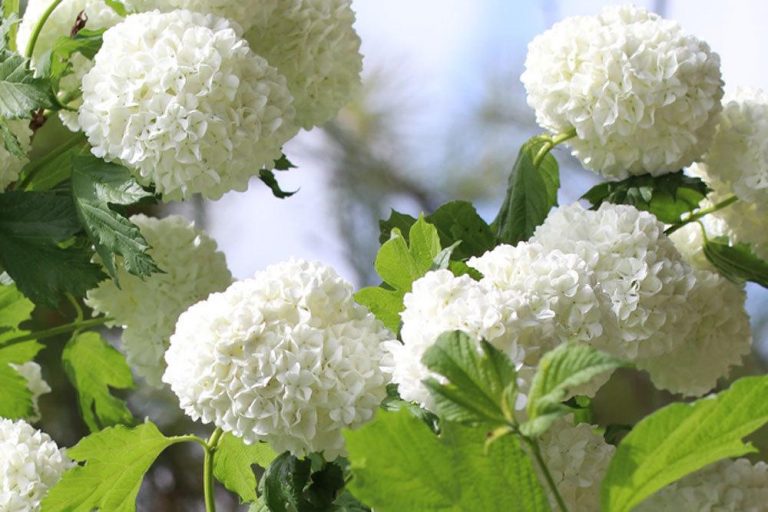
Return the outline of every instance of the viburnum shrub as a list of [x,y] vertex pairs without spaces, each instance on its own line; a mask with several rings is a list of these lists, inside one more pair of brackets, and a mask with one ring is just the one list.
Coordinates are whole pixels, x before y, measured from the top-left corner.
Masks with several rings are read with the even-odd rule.
[[[18,0],[5,0],[0,55],[0,366],[0,511],[134,511],[144,475],[165,448],[182,442],[200,445],[204,507],[214,511],[216,480],[254,511],[684,511],[768,511],[768,464],[743,456],[758,451],[744,439],[768,422],[768,376],[748,376],[720,385],[752,349],[744,283],[768,286],[768,94],[744,88],[724,98],[718,54],[678,25],[637,7],[609,7],[596,16],[565,19],[531,41],[522,80],[543,133],[522,144],[498,215],[489,225],[467,201],[452,201],[417,218],[397,212],[381,223],[383,241],[374,264],[383,284],[356,290],[327,265],[295,258],[266,268],[249,279],[234,282],[223,255],[207,234],[180,217],[127,216],[129,207],[244,190],[255,176],[284,198],[274,172],[291,168],[282,146],[299,132],[330,120],[359,88],[362,59],[350,0],[30,0],[20,20]],[[78,396],[79,412],[91,434],[65,449],[32,425],[40,420],[37,398],[50,390],[36,356],[51,338],[70,334],[60,361]],[[628,425],[612,425],[593,414],[593,399],[623,367],[646,373],[652,384],[681,398]],[[179,407],[211,435],[164,435],[151,417],[139,420],[113,391],[133,389],[133,374],[176,395]],[[608,179],[585,193],[580,203],[558,206],[559,169],[551,150],[564,143],[584,166]],[[34,134],[54,115],[68,128],[49,152],[29,157]],[[67,323],[32,333],[25,327],[36,305],[77,314]],[[123,328],[118,349],[107,342],[97,328],[104,325]]]

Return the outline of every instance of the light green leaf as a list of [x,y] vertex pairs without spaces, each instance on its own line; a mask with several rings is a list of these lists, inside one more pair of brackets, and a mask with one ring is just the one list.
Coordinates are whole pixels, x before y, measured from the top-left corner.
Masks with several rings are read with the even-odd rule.
[[127,271],[142,278],[160,270],[147,252],[149,245],[140,232],[139,228],[122,215],[110,208],[110,204],[127,205],[152,195],[140,186],[127,168],[120,165],[105,162],[92,156],[78,156],[73,159],[72,178],[72,191],[75,208],[82,224],[94,244],[103,264],[112,277],[116,279],[116,255],[121,255]]
[[506,355],[484,340],[478,342],[459,330],[442,334],[423,356],[422,363],[432,371],[445,377],[448,381],[445,385],[432,378],[424,382],[434,397],[438,415],[445,419],[472,425],[485,424],[492,426],[506,425],[508,420],[512,419],[516,394],[516,372],[513,364]]
[[642,419],[621,442],[610,464],[602,485],[601,500],[603,510],[611,512],[627,512],[660,489],[720,459],[739,456],[757,451],[751,443],[744,443],[742,439],[768,422],[768,376],[743,378],[733,383],[729,389],[716,395],[703,398],[691,403],[676,403],[665,407]]
[[111,395],[110,388],[119,389],[131,389],[134,384],[130,369],[121,353],[109,345],[98,333],[91,331],[77,335],[68,342],[62,353],[62,361],[69,380],[77,390],[81,414],[90,431],[94,432],[110,426],[133,423],[133,417],[123,400]]
[[754,282],[768,289],[768,262],[761,259],[756,255],[749,244],[741,243],[731,245],[727,237],[717,237],[705,241],[703,251],[707,259],[728,279],[738,283],[746,281]]
[[559,346],[546,354],[541,358],[528,395],[527,409],[528,421],[521,426],[521,431],[528,436],[538,436],[545,432],[556,419],[574,411],[562,402],[567,399],[571,389],[588,383],[595,377],[605,372],[614,370],[620,367],[629,366],[626,362],[584,344],[567,343]]
[[222,483],[225,487],[239,496],[243,502],[255,502],[257,498],[256,490],[257,486],[257,480],[252,466],[257,465],[266,468],[278,456],[266,443],[254,443],[250,445],[245,444],[241,439],[226,432],[222,437],[216,449],[213,466],[214,477]]
[[125,7],[124,3],[118,0],[104,0],[107,6],[113,9],[118,15],[122,17],[126,17],[130,13],[126,7]]
[[136,508],[136,497],[145,473],[163,450],[173,444],[187,440],[179,437],[166,437],[150,421],[131,429],[123,426],[111,427],[84,438],[66,453],[73,460],[86,463],[75,467],[65,473],[62,478],[48,493],[42,503],[41,512],[90,512],[97,508],[104,512],[134,512]]
[[355,295],[355,300],[360,304],[365,306],[391,331],[395,333],[399,331],[400,319],[400,313],[403,308],[403,304],[404,292],[400,290],[392,290],[381,287],[367,287],[358,291]]
[[499,212],[491,227],[495,231],[496,237],[501,242],[516,245],[518,242],[528,240],[535,230],[546,218],[551,208],[557,205],[557,192],[559,188],[559,168],[556,160],[551,154],[547,154],[538,166],[534,166],[534,159],[546,141],[540,137],[534,137],[523,145],[510,175],[505,199]]
[[101,47],[102,43],[102,37],[105,29],[96,30],[82,29],[73,37],[65,36],[58,39],[50,50],[49,59],[47,62],[47,69],[43,70],[42,74],[48,77],[56,83],[64,76],[71,73],[72,69],[70,62],[72,55],[76,54],[80,54],[89,59],[93,59],[95,55]]
[[15,419],[26,418],[34,414],[32,398],[32,392],[28,389],[26,379],[15,370],[10,364],[21,364],[32,360],[44,346],[34,341],[29,341],[0,347],[0,388],[2,392],[2,399],[0,399],[0,417]]
[[397,228],[401,233],[406,234],[408,233],[411,227],[417,220],[417,219],[407,214],[404,214],[393,209],[390,213],[390,218],[379,220],[379,230],[380,228],[379,243],[382,245],[390,239],[393,229]]
[[[20,0],[2,0],[2,8],[3,26],[4,32],[3,36],[7,38],[7,48],[12,51],[16,51],[16,39],[18,28],[19,19],[21,14],[20,7]],[[3,40],[3,44],[5,47],[6,42]]]
[[6,51],[0,51],[0,116],[7,119],[27,118],[31,116],[32,111],[42,108],[53,108],[57,105],[52,92],[50,83],[44,79],[35,77],[33,71],[27,68],[27,60],[20,55]]
[[22,322],[29,320],[32,312],[34,308],[34,304],[25,297],[13,284],[9,285],[0,285],[0,346],[8,339],[25,334],[27,331],[22,330],[19,326]]
[[419,420],[403,409],[396,413],[379,412],[373,421],[356,430],[344,432],[353,477],[348,486],[353,495],[378,512],[423,512],[442,511],[525,512],[550,511],[548,504],[530,461],[514,436],[505,436],[489,446],[486,453],[485,440],[486,430],[464,427],[444,421],[441,436],[437,436]]

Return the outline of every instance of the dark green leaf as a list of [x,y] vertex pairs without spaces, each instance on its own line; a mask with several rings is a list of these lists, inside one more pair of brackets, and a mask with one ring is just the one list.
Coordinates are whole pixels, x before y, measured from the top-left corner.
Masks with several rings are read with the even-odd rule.
[[358,429],[345,432],[353,477],[349,484],[350,491],[364,503],[378,512],[431,512],[444,511],[529,512],[550,511],[549,506],[530,461],[514,436],[500,438],[486,449],[484,429],[462,427],[450,422],[444,423],[441,435],[437,436],[425,425],[406,411],[391,413],[380,411],[374,420]]
[[472,204],[464,201],[452,201],[441,206],[426,218],[431,223],[437,228],[442,246],[447,247],[461,240],[451,257],[456,260],[463,260],[473,256],[479,256],[496,246],[496,239],[489,225],[481,218]]
[[506,197],[498,214],[491,227],[495,232],[496,238],[503,243],[516,244],[521,241],[528,240],[535,230],[546,218],[551,208],[557,205],[557,192],[559,188],[559,168],[556,160],[551,154],[547,154],[538,166],[534,166],[534,159],[546,141],[540,137],[533,137],[522,146],[509,179]]
[[286,171],[297,167],[283,154],[279,159],[274,162],[274,169],[278,171]]
[[397,228],[404,236],[409,232],[412,225],[416,223],[417,219],[409,215],[398,212],[392,209],[391,211],[389,219],[379,221],[380,234],[379,239],[379,243],[383,245],[385,243],[390,239],[393,229]]
[[160,270],[147,252],[149,246],[137,227],[126,218],[111,208],[110,204],[130,204],[152,195],[141,188],[128,170],[122,166],[106,162],[91,156],[74,157],[72,175],[72,189],[74,204],[79,218],[92,241],[105,267],[113,278],[117,278],[116,265],[116,255],[122,256],[125,269],[132,274],[143,277]]
[[435,400],[438,415],[444,419],[472,425],[485,424],[493,427],[506,425],[512,418],[516,393],[516,372],[513,364],[506,355],[484,340],[479,343],[461,331],[443,333],[423,356],[422,363],[432,371],[445,377],[448,381],[445,385],[430,377],[425,382]]
[[721,459],[740,456],[757,451],[751,443],[744,443],[742,439],[768,422],[768,376],[743,378],[733,383],[731,387],[715,396],[706,397],[691,403],[673,403],[642,419],[620,443],[603,480],[601,496],[602,510],[613,512],[627,512],[662,488],[685,476]]
[[731,245],[727,237],[717,237],[705,241],[703,251],[707,259],[728,279],[738,283],[746,281],[754,282],[768,289],[768,262],[761,259],[755,254],[749,244],[741,243]]
[[290,192],[283,191],[280,186],[273,172],[262,168],[259,172],[259,179],[269,187],[275,197],[282,199],[290,197],[295,194],[298,190]]
[[266,443],[254,443],[250,445],[245,444],[241,439],[227,432],[222,437],[216,449],[214,459],[213,470],[215,478],[231,491],[237,494],[243,502],[255,502],[257,498],[256,490],[257,486],[256,476],[252,466],[257,465],[263,468],[267,468],[277,455]]
[[44,156],[34,160],[25,165],[20,174],[20,182],[26,191],[44,191],[51,190],[57,185],[70,178],[72,171],[72,158],[84,151],[88,141],[82,133],[78,133]]
[[689,213],[696,209],[709,192],[709,188],[701,179],[684,175],[682,170],[677,172],[654,177],[650,175],[633,176],[622,181],[602,183],[589,190],[582,198],[588,200],[592,205],[592,209],[597,209],[602,203],[625,204],[634,206],[638,209],[651,212],[662,222],[672,224],[680,222],[682,215]]
[[68,470],[59,481],[48,493],[43,500],[41,510],[47,512],[89,512],[95,509],[105,512],[135,512],[137,495],[145,473],[161,452],[170,445],[187,440],[179,437],[165,437],[151,421],[133,428],[123,426],[111,427],[83,438],[77,445],[67,451],[67,455],[75,461],[86,463]]
[[9,364],[19,365],[32,360],[44,346],[34,341],[28,341],[0,347],[0,388],[2,392],[2,398],[0,402],[0,417],[12,419],[27,418],[33,414],[32,392],[27,388],[27,380]]
[[83,419],[91,432],[95,432],[104,428],[120,424],[133,424],[133,418],[124,401],[112,395],[109,389],[131,389],[134,384],[130,369],[121,353],[109,345],[98,333],[90,331],[77,335],[68,342],[62,353],[62,361],[69,380],[77,390],[79,406]]
[[91,262],[91,251],[87,248],[74,245],[63,247],[58,244],[69,239],[81,228],[71,198],[47,192],[7,192],[0,195],[0,262],[22,292],[33,301],[56,307],[60,296],[67,291],[77,297],[83,296],[88,289],[92,288],[104,277],[99,268]]
[[57,103],[53,95],[50,84],[47,80],[34,77],[34,73],[27,66],[27,61],[23,56],[6,51],[0,51],[0,116],[7,119],[26,118],[31,116],[32,111],[42,108],[54,108]]
[[299,459],[286,452],[275,458],[267,469],[262,480],[263,486],[263,499],[269,510],[273,512],[303,512],[311,509],[303,495],[304,489],[308,484],[311,472],[311,462],[307,459]]
[[573,411],[573,409],[563,403],[573,388],[586,384],[598,375],[629,364],[589,346],[582,344],[569,343],[561,345],[544,355],[540,361],[529,390],[527,406],[528,421],[521,426],[521,431],[528,436],[538,436],[545,432],[556,419]]

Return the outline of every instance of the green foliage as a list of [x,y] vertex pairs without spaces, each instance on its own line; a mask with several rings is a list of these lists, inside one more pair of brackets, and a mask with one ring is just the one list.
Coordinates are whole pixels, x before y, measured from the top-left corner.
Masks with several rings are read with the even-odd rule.
[[222,437],[216,449],[213,461],[213,470],[215,478],[222,483],[225,487],[239,496],[243,502],[256,502],[258,497],[256,493],[257,481],[252,466],[257,465],[266,468],[278,456],[266,443],[254,443],[250,445],[245,444],[241,439],[226,432]]
[[70,60],[74,54],[79,53],[89,59],[93,59],[95,55],[101,47],[102,43],[102,37],[105,29],[94,30],[82,29],[73,37],[65,36],[58,39],[50,50],[49,58],[45,60],[47,67],[39,71],[43,76],[47,76],[52,82],[56,83],[64,76],[72,72],[72,67]]
[[16,51],[16,39],[18,28],[19,17],[21,13],[20,9],[21,5],[20,0],[2,0],[2,16],[3,20],[2,35],[2,48],[8,47],[12,51]]
[[72,171],[72,165],[73,157],[79,154],[87,154],[87,141],[83,133],[73,134],[73,136],[44,156],[30,162],[22,168],[19,181],[27,191],[45,191],[50,190],[71,177]]
[[70,198],[50,192],[7,192],[0,195],[0,262],[22,292],[36,303],[42,303],[55,307],[61,295],[67,291],[77,297],[85,295],[85,291],[95,286],[104,277],[99,268],[90,262],[91,252],[85,247],[73,245],[71,239],[81,228],[74,206]]
[[116,266],[116,255],[121,255],[127,271],[138,276],[144,277],[160,270],[147,252],[149,245],[141,234],[139,228],[122,215],[110,207],[110,205],[127,205],[152,196],[137,183],[128,169],[120,165],[105,162],[92,156],[79,156],[74,158],[72,172],[72,191],[75,208],[79,219],[94,244],[104,266],[113,278],[117,279]]
[[637,208],[654,214],[660,221],[670,224],[680,223],[682,214],[689,213],[696,209],[710,190],[701,179],[684,175],[682,170],[677,172],[655,177],[650,175],[633,176],[618,182],[610,182],[602,183],[594,187],[581,197],[592,203],[592,209],[597,209],[603,202],[632,205]]
[[17,54],[7,51],[0,51],[0,116],[7,119],[29,118],[34,110],[42,108],[54,108],[57,104],[48,80],[34,77],[34,72],[27,68],[27,59]]
[[7,123],[4,119],[0,118],[0,135],[2,136],[3,146],[7,152],[17,158],[25,158],[26,154],[17,137],[11,130]]
[[434,433],[439,433],[439,418],[431,412],[411,402],[403,400],[400,396],[397,388],[397,384],[387,384],[387,397],[382,401],[381,408],[385,410],[394,412],[402,410],[406,410],[414,416],[424,422]]
[[118,15],[122,17],[126,17],[130,13],[123,3],[118,0],[104,0],[106,5],[113,9]]
[[97,333],[93,331],[75,335],[66,345],[62,354],[63,366],[70,381],[77,390],[81,414],[90,431],[95,432],[109,426],[133,423],[133,417],[123,400],[111,395],[110,388],[119,389],[131,389],[134,384],[130,369],[121,353],[112,347]]
[[431,370],[443,376],[449,381],[445,385],[432,378],[427,379],[424,383],[429,389],[435,400],[438,415],[447,420],[471,425],[484,424],[495,427],[506,425],[513,417],[517,389],[516,384],[516,372],[513,364],[506,355],[484,340],[478,342],[461,331],[443,333],[425,353],[421,362]]
[[412,283],[430,270],[441,251],[440,239],[436,228],[430,224],[421,216],[418,221],[411,226],[409,232],[409,244],[399,229],[393,229],[390,239],[381,246],[375,262],[375,269],[387,286],[363,288],[354,295],[357,302],[369,308],[376,317],[388,328],[394,332],[399,330],[400,319],[399,315],[403,308],[403,297],[411,288]]
[[0,417],[13,419],[26,418],[33,414],[32,392],[27,388],[27,380],[15,370],[10,364],[21,364],[32,360],[44,346],[34,341],[27,341],[0,347],[0,389],[2,389],[2,400],[0,400]]
[[25,297],[13,284],[9,285],[0,285],[0,346],[10,339],[28,333],[20,328],[20,324],[29,319],[35,305]]
[[741,378],[728,389],[713,397],[706,397],[691,403],[673,403],[642,419],[621,442],[610,464],[602,486],[601,502],[603,510],[613,512],[627,512],[663,487],[722,458],[735,457],[757,451],[750,443],[744,443],[742,439],[768,422],[768,376]]
[[274,196],[281,199],[287,198],[292,196],[298,191],[287,192],[282,189],[279,184],[273,172],[264,168],[259,171],[259,179],[270,188]]
[[551,208],[557,205],[557,193],[560,185],[559,178],[559,169],[556,159],[548,152],[537,166],[533,164],[538,153],[548,141],[541,137],[533,137],[522,146],[510,175],[505,199],[499,212],[491,227],[500,242],[514,245],[531,237],[535,230],[546,218]]
[[726,277],[730,280],[739,283],[746,281],[754,282],[768,289],[768,262],[761,259],[755,254],[749,244],[741,243],[731,245],[727,237],[716,237],[705,241],[703,251],[707,259],[711,263]]
[[573,388],[589,383],[597,375],[628,365],[628,363],[600,351],[588,345],[568,343],[560,346],[542,356],[528,394],[527,410],[528,420],[521,427],[521,431],[527,436],[538,436],[545,432],[558,417],[574,412],[573,408],[563,403]]
[[378,512],[429,512],[433,511],[534,512],[550,510],[531,463],[514,436],[506,436],[499,439],[485,451],[485,429],[467,428],[450,422],[444,423],[441,435],[437,436],[425,425],[406,411],[395,413],[379,412],[376,419],[360,428],[345,433],[353,477],[349,485],[350,491],[358,498]]
[[366,510],[362,508],[350,508],[355,502],[342,493],[345,482],[343,469],[340,465],[323,461],[320,457],[299,459],[286,452],[272,461],[260,483],[263,504],[270,512],[339,512],[345,510]]
[[161,452],[170,445],[187,440],[179,437],[165,437],[151,421],[133,428],[121,426],[111,427],[83,438],[77,445],[67,451],[67,455],[75,461],[83,463],[67,471],[62,478],[48,493],[42,503],[41,512],[89,512],[97,508],[104,512],[134,512],[136,497],[145,473]]

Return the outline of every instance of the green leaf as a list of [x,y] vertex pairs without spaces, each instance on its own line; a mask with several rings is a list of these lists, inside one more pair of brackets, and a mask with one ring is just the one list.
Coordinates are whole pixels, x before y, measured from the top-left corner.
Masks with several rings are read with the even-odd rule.
[[19,159],[25,159],[27,155],[16,135],[10,128],[4,119],[0,119],[0,134],[2,135],[3,145],[7,152]]
[[516,394],[516,371],[513,364],[506,355],[484,340],[478,342],[461,331],[443,333],[423,356],[422,363],[432,371],[445,377],[448,381],[445,385],[430,377],[424,383],[432,394],[435,400],[438,415],[447,420],[471,425],[484,424],[492,426],[506,425],[508,420],[512,419]]
[[311,459],[298,459],[287,452],[274,459],[266,471],[261,483],[263,494],[262,498],[269,511],[276,512],[323,512],[336,509],[333,505],[344,486],[343,469],[335,463],[328,463],[316,457],[320,465],[313,464]]
[[139,228],[122,215],[110,208],[110,204],[127,205],[152,196],[138,184],[128,169],[120,165],[105,162],[92,156],[80,156],[74,158],[71,178],[73,198],[78,217],[95,246],[103,264],[113,279],[117,279],[116,256],[123,256],[123,264],[129,273],[142,277],[146,277],[159,269],[148,253],[149,245],[140,232]]
[[121,353],[109,345],[98,333],[90,331],[75,336],[66,345],[62,354],[62,360],[67,376],[77,391],[81,414],[90,431],[94,432],[110,426],[133,423],[133,416],[123,400],[111,395],[110,388],[119,389],[131,389],[134,384],[130,369]]
[[241,439],[227,432],[222,437],[217,447],[213,461],[213,470],[215,478],[222,483],[225,487],[239,496],[243,502],[255,502],[257,498],[256,490],[257,486],[257,480],[252,466],[256,465],[267,468],[277,455],[266,443],[254,443],[250,445],[245,444]]
[[82,29],[73,37],[65,36],[58,39],[50,50],[47,68],[42,73],[56,83],[64,76],[71,73],[72,69],[70,62],[71,56],[78,53],[92,60],[101,47],[103,34],[105,29],[94,30]]
[[34,308],[34,304],[30,301],[17,289],[15,285],[0,285],[0,347],[6,340],[28,333],[19,327],[21,323],[29,319]]
[[528,420],[521,427],[521,431],[527,436],[538,436],[545,432],[558,417],[571,413],[574,409],[562,403],[573,388],[586,384],[595,377],[607,371],[611,371],[629,364],[585,344],[566,343],[545,354],[541,359],[528,394],[527,410]]
[[757,451],[751,443],[744,443],[742,439],[768,422],[768,376],[740,378],[727,390],[716,395],[703,398],[691,403],[675,403],[661,409],[641,420],[621,442],[608,468],[601,494],[602,510],[613,512],[627,512],[657,491],[683,477],[721,459],[740,456]]
[[65,247],[60,244],[70,240],[81,228],[72,202],[69,197],[47,192],[7,192],[0,195],[0,262],[22,292],[34,302],[56,307],[61,294],[68,292],[77,297],[83,296],[87,290],[94,287],[104,277],[99,268],[91,262],[91,252],[89,248],[70,244]]
[[447,247],[461,241],[451,257],[456,260],[463,260],[473,256],[479,256],[496,246],[495,236],[489,225],[481,218],[472,204],[465,201],[452,201],[441,206],[426,218],[431,223],[437,228],[442,246]]
[[726,277],[730,280],[739,283],[746,281],[754,282],[768,289],[768,263],[755,255],[750,245],[745,243],[731,244],[727,237],[716,237],[705,241],[703,251],[707,259]]
[[259,171],[259,179],[270,188],[274,196],[281,199],[287,198],[293,196],[298,190],[290,192],[283,191],[280,186],[273,172],[264,168]]
[[505,200],[491,227],[495,232],[497,239],[503,243],[516,244],[531,237],[536,228],[545,220],[551,208],[557,205],[557,192],[559,188],[559,168],[556,160],[549,152],[538,166],[534,166],[534,159],[546,141],[543,137],[533,137],[522,146],[510,176]]
[[391,413],[380,411],[373,421],[356,430],[345,432],[353,478],[348,486],[353,495],[378,512],[434,511],[533,512],[550,510],[531,463],[514,436],[505,436],[489,446],[486,454],[485,440],[486,430],[462,427],[450,422],[444,423],[441,435],[437,436],[425,425],[406,411]]
[[398,212],[392,209],[388,219],[379,221],[380,234],[379,239],[379,243],[383,245],[385,243],[391,238],[392,231],[396,228],[403,234],[407,234],[409,231],[412,225],[416,223],[417,219],[409,215]]
[[72,171],[72,160],[74,156],[86,150],[87,141],[83,133],[73,134],[73,136],[44,156],[31,161],[22,168],[19,182],[23,184],[23,188],[28,191],[44,191],[51,190],[57,185],[70,178]]
[[681,216],[695,210],[710,191],[706,184],[699,178],[684,175],[682,170],[677,172],[655,177],[648,175],[635,176],[616,182],[608,182],[597,185],[581,197],[591,203],[593,209],[597,209],[602,203],[625,204],[634,206],[639,209],[652,213],[662,222],[672,224],[680,222]]
[[173,444],[187,440],[179,437],[165,437],[152,422],[148,422],[133,428],[121,426],[111,427],[83,438],[77,445],[67,451],[67,455],[75,461],[86,463],[68,470],[43,500],[41,510],[45,512],[89,512],[97,508],[104,512],[134,512],[136,508],[136,497],[145,473],[163,450]]
[[27,68],[27,59],[17,54],[2,50],[0,54],[0,116],[7,119],[24,118],[29,118],[34,110],[42,108],[54,108],[57,103],[53,95],[50,84],[46,79],[34,77],[34,72]]
[[34,414],[32,393],[27,386],[27,380],[14,369],[10,364],[22,364],[32,360],[44,346],[34,341],[29,341],[0,347],[0,389],[2,389],[2,398],[0,402],[0,417],[12,419],[26,418]]
[[420,216],[419,220],[410,227],[409,236],[410,246],[398,228],[394,228],[390,238],[380,248],[375,263],[375,269],[387,287],[365,287],[355,294],[356,301],[365,306],[388,328],[394,332],[398,331],[400,319],[399,315],[403,308],[403,297],[411,288],[412,283],[430,270],[441,251],[440,239],[436,228]]
[[274,162],[274,169],[278,171],[286,171],[297,167],[287,158],[285,154],[282,154],[281,157]]
[[9,50],[16,51],[16,39],[18,28],[19,19],[21,14],[20,6],[20,0],[2,0],[3,32],[3,48],[7,46]]

